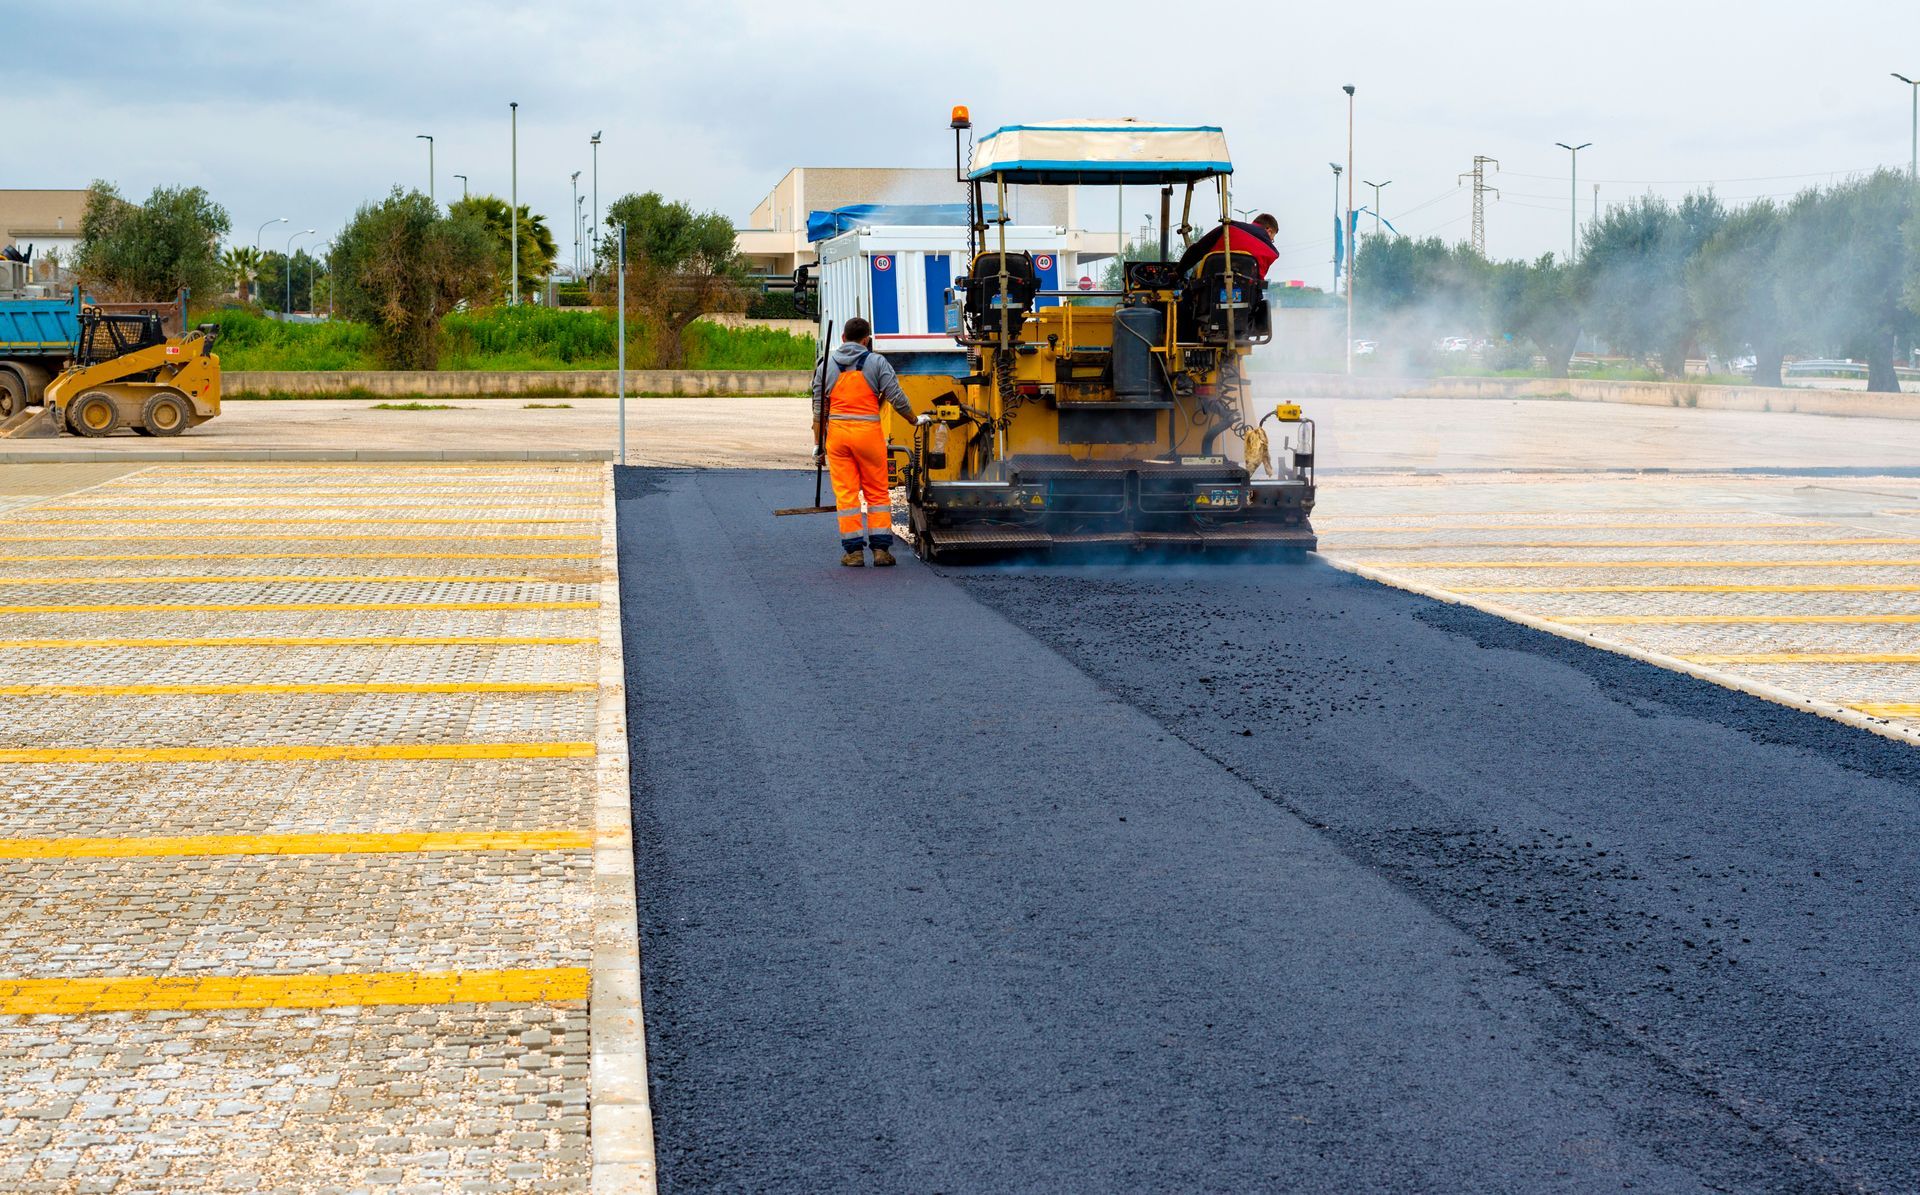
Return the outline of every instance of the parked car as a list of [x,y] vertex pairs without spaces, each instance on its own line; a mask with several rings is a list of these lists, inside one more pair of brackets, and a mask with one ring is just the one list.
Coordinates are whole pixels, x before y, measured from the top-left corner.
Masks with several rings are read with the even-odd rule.
[[1365,339],[1354,339],[1352,343],[1352,351],[1355,356],[1365,356],[1374,355],[1377,350],[1377,342]]
[[1470,351],[1471,345],[1470,338],[1463,336],[1449,336],[1442,339],[1437,346],[1441,352],[1456,353],[1464,353]]

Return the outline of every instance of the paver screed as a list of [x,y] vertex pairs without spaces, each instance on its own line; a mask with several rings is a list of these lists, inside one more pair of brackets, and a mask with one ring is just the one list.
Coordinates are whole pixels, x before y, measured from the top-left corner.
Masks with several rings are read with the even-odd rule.
[[0,1190],[11,1192],[238,1190],[587,1190],[591,1178],[589,992],[595,978],[596,786],[604,780],[599,750],[608,481],[604,465],[160,465],[11,507],[0,534]]

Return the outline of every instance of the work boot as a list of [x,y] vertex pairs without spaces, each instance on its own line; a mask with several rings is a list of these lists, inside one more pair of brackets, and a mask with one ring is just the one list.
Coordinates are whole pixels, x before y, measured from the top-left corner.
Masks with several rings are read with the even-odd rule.
[[873,552],[873,566],[878,567],[890,567],[896,564],[895,558],[887,547],[874,547]]
[[844,553],[840,563],[846,567],[865,567],[865,559],[861,549],[850,549]]

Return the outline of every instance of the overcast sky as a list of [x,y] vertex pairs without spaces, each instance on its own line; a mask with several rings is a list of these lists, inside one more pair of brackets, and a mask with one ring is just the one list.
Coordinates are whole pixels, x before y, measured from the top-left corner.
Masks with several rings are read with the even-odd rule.
[[[289,228],[335,232],[356,206],[398,183],[425,188],[428,156],[417,132],[436,135],[439,198],[458,197],[462,172],[475,190],[508,193],[510,100],[520,101],[519,192],[570,243],[568,174],[590,178],[589,134],[601,129],[600,200],[651,188],[740,220],[792,165],[938,166],[951,162],[947,109],[964,101],[981,127],[1080,116],[1130,116],[1222,124],[1237,165],[1236,205],[1267,207],[1281,219],[1283,255],[1272,276],[1327,281],[1334,202],[1329,159],[1346,159],[1346,82],[1358,86],[1357,174],[1390,183],[1381,206],[1403,233],[1466,237],[1470,198],[1455,180],[1478,153],[1500,160],[1487,210],[1487,251],[1497,258],[1566,250],[1569,156],[1553,142],[1595,143],[1580,155],[1580,219],[1586,220],[1597,180],[1603,205],[1651,188],[1672,196],[1712,181],[1727,199],[1775,194],[1909,158],[1910,91],[1888,72],[1920,77],[1920,3],[1915,0],[1615,0],[1599,3],[1398,0],[1222,6],[1130,2],[810,4],[395,0],[289,4],[7,1],[9,176],[16,187],[76,187],[103,177],[137,198],[157,184],[201,184],[232,213],[235,242],[251,242],[261,221],[288,215],[265,242],[284,247]],[[1111,191],[1086,203],[1087,225],[1112,228]],[[1127,206],[1136,223],[1153,201],[1143,188]]]

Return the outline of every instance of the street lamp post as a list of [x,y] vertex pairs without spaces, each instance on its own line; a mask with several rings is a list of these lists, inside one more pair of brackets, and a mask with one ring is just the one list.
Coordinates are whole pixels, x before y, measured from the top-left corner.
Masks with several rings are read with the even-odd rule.
[[1390,185],[1392,180],[1378,183],[1362,180],[1363,185],[1369,186],[1374,192],[1373,214],[1375,215],[1376,235],[1380,233],[1382,220],[1380,192],[1385,186]]
[[1561,142],[1555,142],[1560,147],[1570,151],[1570,235],[1568,265],[1574,265],[1577,260],[1577,153],[1582,149],[1590,147],[1593,143],[1586,143],[1576,146]]
[[1893,72],[1893,77],[1909,85],[1913,93],[1912,144],[1910,160],[1910,182],[1920,183],[1920,80],[1907,77],[1897,72]]
[[[263,222],[256,233],[255,249],[257,259],[260,253],[260,242],[265,228],[273,224],[287,222],[287,217],[280,217]],[[246,279],[250,288],[253,282],[257,282],[257,278]],[[257,271],[258,266],[256,261],[255,271]],[[252,295],[251,288],[248,293]]]
[[600,221],[598,199],[597,150],[602,138],[602,131],[597,131],[589,138],[592,149],[592,165],[591,212],[588,226],[589,234],[589,249],[594,261],[594,273],[597,277],[597,264],[598,230]]
[[435,187],[434,144],[434,136],[426,134],[418,134],[415,139],[423,139],[428,142],[429,150],[429,200],[437,203]]
[[519,299],[518,281],[519,283],[517,180],[517,101],[510,102],[511,138],[511,170],[509,219],[510,229],[511,274],[509,306],[517,306]]
[[312,312],[314,305],[314,287],[318,253],[329,248],[331,243],[321,243],[316,245],[315,256],[310,257],[308,297],[308,311]]
[[1336,232],[1336,238],[1333,257],[1334,273],[1333,294],[1339,294],[1342,266],[1342,247],[1344,235],[1341,225],[1341,218],[1339,200],[1339,183],[1344,167],[1336,162],[1329,162],[1333,177],[1333,213]]
[[468,196],[468,176],[464,174],[456,174],[452,177],[459,179],[462,183],[462,197],[464,201]]
[[1355,249],[1353,242],[1353,218],[1355,173],[1354,168],[1354,141],[1355,85],[1344,85],[1343,89],[1349,97],[1349,138],[1347,168],[1347,215],[1345,229],[1347,249],[1347,317],[1346,368],[1349,375],[1353,372],[1353,329],[1355,284],[1354,273]]
[[581,195],[576,198],[574,212],[574,224],[576,241],[584,250],[588,245],[588,233],[584,206],[586,202],[587,196]]
[[575,213],[574,224],[573,249],[574,272],[577,278],[579,272],[581,246],[579,234],[579,220],[578,216],[579,208],[578,182],[581,172],[576,170],[570,175],[571,181]]
[[293,271],[292,246],[294,241],[301,235],[311,235],[318,231],[312,228],[291,234],[289,238],[286,259],[287,284],[286,305],[282,315],[290,315],[292,310],[292,281]]

